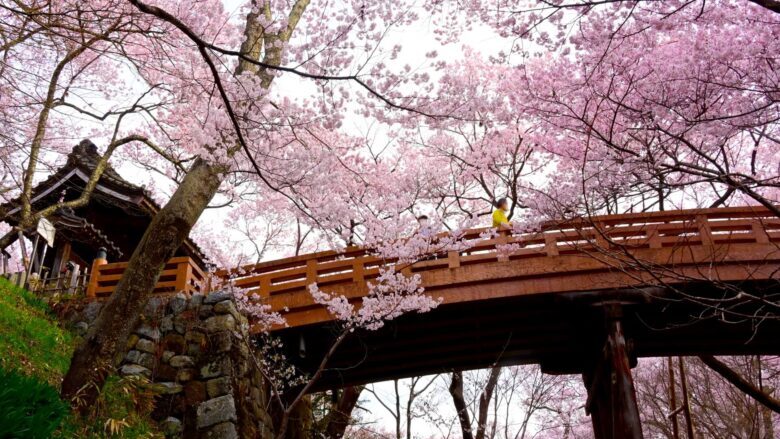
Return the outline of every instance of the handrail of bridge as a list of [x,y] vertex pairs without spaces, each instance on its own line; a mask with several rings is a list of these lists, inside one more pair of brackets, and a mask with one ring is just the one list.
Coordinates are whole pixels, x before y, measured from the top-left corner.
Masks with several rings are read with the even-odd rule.
[[[153,291],[154,294],[182,292],[189,294],[198,291],[205,291],[206,285],[206,276],[195,261],[186,256],[171,258],[166,264]],[[127,261],[94,265],[86,291],[86,296],[90,298],[101,297],[106,297],[112,294],[128,265]]]
[[[437,252],[401,271],[416,273],[483,263],[556,256],[579,253],[597,248],[660,248],[682,245],[707,245],[731,243],[767,243],[780,241],[780,220],[766,208],[756,206],[666,211],[599,216],[543,224],[536,233],[502,233],[490,239],[479,239],[487,229],[468,230],[463,237],[471,243],[466,250]],[[237,270],[218,270],[216,276],[225,279],[231,279],[235,286],[245,289],[271,304],[273,310],[312,308],[314,304],[310,297],[302,299],[301,294],[310,283],[315,283],[326,291],[328,287],[351,283],[359,287],[379,275],[379,268],[396,262],[375,257],[370,250],[359,247],[349,247],[341,251],[326,251],[244,266]]]

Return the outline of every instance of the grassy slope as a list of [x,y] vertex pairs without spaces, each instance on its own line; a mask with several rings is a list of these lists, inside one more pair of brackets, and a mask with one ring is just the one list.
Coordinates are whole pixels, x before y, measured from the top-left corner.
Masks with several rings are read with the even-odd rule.
[[[25,290],[16,287],[0,276],[0,368],[7,370],[16,370],[50,384],[57,389],[69,365],[72,352],[77,342],[77,337],[60,327],[48,312],[48,305]],[[139,399],[124,381],[112,377],[104,388],[97,405],[98,411],[86,419],[72,416],[65,419],[57,436],[61,438],[100,438],[109,436],[128,438],[142,438],[159,437],[151,423],[136,411]],[[121,426],[114,435],[110,435],[109,422]]]
[[14,286],[4,279],[0,277],[0,367],[7,370],[16,369],[28,375],[35,376],[57,387],[68,367],[75,340],[72,334],[58,327],[47,313],[47,305],[36,298],[30,293]]

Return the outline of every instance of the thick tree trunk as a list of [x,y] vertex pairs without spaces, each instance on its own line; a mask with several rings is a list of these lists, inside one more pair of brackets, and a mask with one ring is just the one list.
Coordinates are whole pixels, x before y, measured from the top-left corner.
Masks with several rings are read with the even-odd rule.
[[129,262],[128,266],[115,291],[107,301],[82,343],[75,351],[62,385],[62,396],[71,401],[74,406],[85,408],[93,405],[108,375],[114,370],[116,357],[126,345],[126,341],[136,324],[148,298],[162,271],[165,263],[181,245],[197,220],[217,191],[224,168],[212,165],[197,159],[170,200],[152,220]]
[[279,425],[275,430],[278,438],[293,439],[311,439],[313,436],[313,410],[311,397],[308,395],[299,400],[290,413],[286,425]]
[[345,388],[338,399],[337,403],[333,404],[328,414],[328,421],[325,430],[325,437],[329,439],[339,439],[343,437],[351,419],[351,414],[359,399],[364,386],[354,386]]

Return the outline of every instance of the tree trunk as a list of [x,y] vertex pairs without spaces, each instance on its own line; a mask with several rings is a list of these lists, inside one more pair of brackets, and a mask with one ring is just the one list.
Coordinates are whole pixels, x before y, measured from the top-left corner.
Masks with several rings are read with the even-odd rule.
[[343,437],[346,429],[349,425],[352,412],[357,403],[364,386],[352,386],[344,389],[338,399],[337,403],[332,406],[328,414],[328,421],[325,430],[325,437],[329,439],[339,439]]
[[682,400],[684,417],[686,422],[687,439],[695,439],[693,423],[690,406],[689,396],[687,386],[687,380],[683,357],[678,357],[680,378],[682,395],[683,401]]
[[491,400],[501,372],[501,368],[497,366],[491,367],[489,378],[481,395],[479,401],[476,439],[484,439],[487,425],[487,419]]
[[13,229],[8,232],[0,238],[0,251],[5,250],[9,246],[13,244],[18,238],[17,229]]
[[73,354],[70,367],[63,381],[61,395],[75,406],[84,409],[93,405],[107,377],[114,369],[116,356],[121,353],[131,332],[136,325],[150,293],[156,284],[165,264],[186,239],[192,227],[217,191],[220,184],[223,167],[212,165],[198,158],[170,200],[154,217],[133,254],[125,271],[114,292],[107,301],[82,343]]
[[461,427],[463,439],[474,439],[471,428],[471,422],[467,406],[463,392],[463,377],[461,371],[452,372],[452,378],[449,390],[453,400],[458,416]]
[[669,402],[670,406],[669,410],[671,418],[673,439],[680,439],[679,430],[679,425],[677,416],[675,380],[674,374],[673,359],[672,357],[668,357],[667,368],[668,366],[669,384]]
[[[280,426],[276,431],[277,437],[282,437],[286,439],[311,439],[313,436],[313,410],[311,396],[307,395],[299,400],[292,409],[287,422],[285,426]],[[284,427],[284,431],[279,430]]]

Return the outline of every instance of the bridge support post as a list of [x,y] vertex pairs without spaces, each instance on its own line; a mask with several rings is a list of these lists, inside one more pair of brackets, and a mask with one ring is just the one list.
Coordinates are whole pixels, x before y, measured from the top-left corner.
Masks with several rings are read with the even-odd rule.
[[605,309],[606,313],[606,338],[603,350],[596,358],[591,368],[583,374],[583,380],[588,392],[586,411],[591,417],[595,439],[639,439],[643,438],[628,352],[621,322],[621,308],[617,305],[607,305]]

